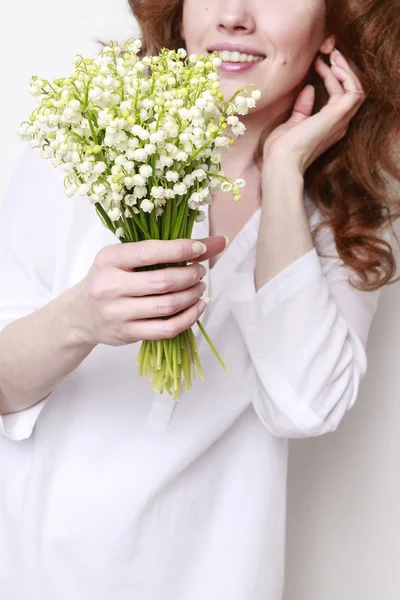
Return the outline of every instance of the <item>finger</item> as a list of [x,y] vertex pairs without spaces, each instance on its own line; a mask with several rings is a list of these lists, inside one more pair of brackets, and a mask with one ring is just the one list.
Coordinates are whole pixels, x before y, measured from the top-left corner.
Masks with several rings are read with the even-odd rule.
[[211,238],[206,238],[202,240],[187,239],[167,240],[149,240],[137,242],[112,244],[101,249],[97,254],[95,259],[95,263],[98,267],[111,266],[130,271],[136,268],[153,265],[190,261],[197,259],[204,260],[207,252],[209,255],[216,254],[222,251],[226,244],[226,239],[222,236],[217,236],[219,239],[215,241]]
[[220,253],[225,249],[229,242],[228,238],[225,236],[214,236],[210,237],[201,239],[202,243],[204,243],[207,247],[207,252],[194,259],[191,262],[207,261],[211,257]]
[[175,315],[196,303],[202,296],[206,288],[205,282],[201,281],[195,285],[182,291],[152,296],[129,298],[121,298],[111,305],[112,314],[107,316],[112,319],[116,319],[121,318],[126,321],[165,317]]
[[331,54],[332,71],[342,84],[347,93],[354,96],[358,99],[363,99],[364,93],[362,86],[360,82],[351,69],[348,63],[342,54],[336,50]]
[[122,331],[123,338],[128,341],[145,340],[153,340],[173,338],[180,333],[192,327],[204,311],[207,306],[206,300],[201,299],[189,308],[178,314],[167,319],[153,319],[137,320],[126,323]]
[[288,122],[299,123],[311,116],[315,100],[315,90],[313,86],[307,84],[303,89],[298,96],[293,108],[292,114]]
[[326,88],[329,94],[330,98],[329,102],[335,102],[344,95],[345,91],[342,85],[335,76],[332,72],[331,68],[324,62],[321,57],[318,57],[315,62],[315,68],[317,72],[323,81]]
[[202,264],[198,263],[194,263],[185,267],[173,267],[132,273],[122,272],[118,280],[118,287],[114,290],[109,290],[109,296],[120,296],[131,297],[146,296],[169,293],[175,291],[180,291],[191,287],[197,284],[205,275],[207,271],[206,267]]

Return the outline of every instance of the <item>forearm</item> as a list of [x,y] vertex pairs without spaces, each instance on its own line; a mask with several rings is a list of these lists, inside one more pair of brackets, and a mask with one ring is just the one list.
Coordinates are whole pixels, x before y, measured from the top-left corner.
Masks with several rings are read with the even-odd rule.
[[78,324],[76,320],[77,308],[79,304],[81,284],[78,283],[42,308],[27,316],[17,320],[6,326],[0,334],[0,415],[17,412],[30,407],[49,395],[57,383],[79,366],[95,346],[80,342],[78,331]]
[[304,180],[301,174],[294,169],[290,169],[286,164],[283,168],[275,163],[271,163],[264,166],[262,187],[263,191],[260,226],[257,244],[256,257],[255,282],[256,290],[260,289],[287,266],[311,250],[314,246],[304,205]]

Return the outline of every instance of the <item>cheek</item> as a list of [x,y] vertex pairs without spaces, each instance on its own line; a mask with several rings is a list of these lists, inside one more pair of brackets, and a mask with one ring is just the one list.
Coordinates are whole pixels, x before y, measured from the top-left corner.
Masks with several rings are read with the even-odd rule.
[[322,36],[318,29],[318,25],[304,19],[304,15],[299,15],[297,20],[284,18],[277,20],[273,23],[274,27],[270,29],[270,38],[274,48],[273,53],[274,70],[276,75],[289,80],[295,85],[301,81],[308,71],[318,50]]
[[[323,37],[324,23],[324,15],[320,5],[313,0],[309,5],[305,1],[301,2],[290,0],[286,2],[283,0],[280,10],[271,10],[266,14],[265,27],[265,31],[273,46],[278,57],[283,57],[291,61],[305,54],[311,55],[317,51]],[[285,10],[282,10],[284,4]]]
[[307,48],[310,54],[311,48],[318,46],[317,31],[313,25],[309,24],[304,24],[286,21],[285,23],[279,24],[280,26],[275,29],[276,35],[270,34],[278,53],[286,55],[294,58],[298,53],[303,53]]
[[192,52],[197,52],[199,44],[204,36],[211,28],[211,1],[206,1],[198,2],[198,0],[185,0],[183,7],[182,18],[182,23],[181,30],[186,41],[186,45],[192,48]]

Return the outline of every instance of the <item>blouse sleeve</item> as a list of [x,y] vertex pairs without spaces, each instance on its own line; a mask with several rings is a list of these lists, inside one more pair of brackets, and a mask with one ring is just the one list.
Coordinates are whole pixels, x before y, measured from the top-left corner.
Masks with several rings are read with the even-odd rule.
[[[24,152],[16,167],[5,195],[0,204],[0,331],[11,322],[40,308],[51,300],[58,253],[67,204],[69,199],[64,195],[63,184],[64,173],[52,166],[49,160],[41,159],[39,150],[28,147]],[[46,402],[45,398],[37,404],[25,410],[0,417],[0,435],[4,435],[14,440],[22,440],[30,436],[41,411]]]
[[320,257],[315,247],[286,267],[256,292],[253,272],[240,275],[239,284],[230,300],[231,308],[247,346],[252,365],[249,381],[254,408],[263,425],[277,437],[302,438],[321,435],[335,430],[343,417],[353,406],[357,398],[360,383],[367,371],[366,343],[372,319],[377,309],[380,291],[365,292],[355,289],[349,282],[350,271],[338,257],[330,231],[322,245],[324,254],[329,254],[331,258]]

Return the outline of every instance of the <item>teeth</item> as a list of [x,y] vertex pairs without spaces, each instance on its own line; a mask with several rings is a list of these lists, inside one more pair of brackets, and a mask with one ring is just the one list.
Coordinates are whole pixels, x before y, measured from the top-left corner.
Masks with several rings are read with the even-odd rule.
[[223,62],[258,62],[266,58],[262,56],[257,56],[244,53],[224,51],[219,51],[219,56]]

